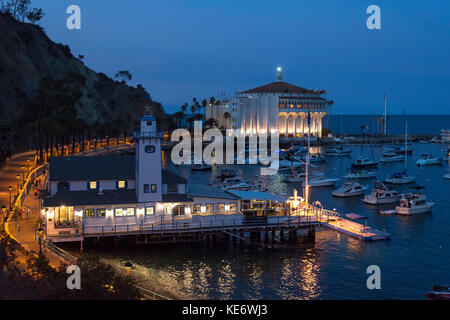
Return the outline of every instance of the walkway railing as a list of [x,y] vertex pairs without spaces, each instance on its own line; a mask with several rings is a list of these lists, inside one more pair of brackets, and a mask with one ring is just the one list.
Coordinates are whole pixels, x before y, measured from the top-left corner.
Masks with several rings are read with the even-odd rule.
[[[269,221],[262,223],[258,221],[245,221],[245,219],[216,219],[205,222],[178,221],[174,220],[169,222],[146,224],[141,225],[137,224],[130,225],[130,224],[106,226],[84,226],[84,234],[73,234],[73,236],[83,236],[87,237],[92,236],[125,235],[129,234],[131,235],[159,233],[194,232],[207,231],[216,231],[228,229],[262,229],[274,227],[292,227],[313,225],[319,223],[319,218],[310,216],[278,216],[276,217],[269,217]],[[48,235],[48,239],[55,239],[67,237],[67,235]]]
[[170,298],[166,297],[162,295],[137,285],[134,286],[139,289],[142,295],[143,296],[148,299],[155,300],[173,300]]

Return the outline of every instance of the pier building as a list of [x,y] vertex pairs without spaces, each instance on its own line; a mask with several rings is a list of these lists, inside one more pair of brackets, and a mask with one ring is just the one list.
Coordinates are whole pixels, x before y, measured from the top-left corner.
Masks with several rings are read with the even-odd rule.
[[255,232],[263,230],[273,230],[307,228],[315,225],[317,221],[308,216],[292,216],[289,200],[283,196],[267,192],[255,191],[233,191],[227,192],[214,186],[194,184],[173,172],[162,168],[161,160],[161,134],[157,132],[155,119],[148,113],[141,118],[140,131],[135,133],[136,149],[135,155],[122,155],[59,157],[50,160],[46,182],[46,194],[42,200],[42,213],[45,217],[47,239],[54,242],[71,241],[80,241],[91,237],[144,236],[146,241],[151,238],[167,238],[173,240],[179,237],[189,236],[195,238],[208,233],[219,232]]

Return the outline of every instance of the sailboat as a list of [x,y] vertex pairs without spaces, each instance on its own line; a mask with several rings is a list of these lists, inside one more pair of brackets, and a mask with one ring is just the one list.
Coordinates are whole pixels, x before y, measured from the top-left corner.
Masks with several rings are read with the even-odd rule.
[[405,148],[404,153],[405,151],[404,158],[404,171],[399,173],[395,173],[392,175],[387,177],[386,182],[394,184],[405,184],[412,183],[416,180],[414,176],[409,176],[407,173],[407,154],[408,150],[407,145],[407,139],[408,131],[407,122],[406,120],[405,131]]

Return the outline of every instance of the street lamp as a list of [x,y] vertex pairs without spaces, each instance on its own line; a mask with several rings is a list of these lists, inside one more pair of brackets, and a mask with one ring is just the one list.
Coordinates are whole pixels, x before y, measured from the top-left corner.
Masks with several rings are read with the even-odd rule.
[[26,160],[27,166],[27,175],[29,172],[29,166],[30,160],[28,159]]
[[16,175],[17,181],[17,195],[19,194],[20,184],[20,174],[18,174]]
[[24,175],[25,170],[25,166],[22,166],[22,184],[26,183],[25,182],[25,178],[24,180],[25,177],[25,173]]
[[39,257],[41,256],[42,252],[42,239],[43,231],[44,231],[42,227],[40,225],[39,227],[36,231],[38,236],[39,250]]
[[1,224],[2,222],[2,230],[4,230],[4,222],[3,224],[6,210],[6,206],[3,205],[2,208],[1,222],[0,220]]
[[12,208],[11,197],[11,192],[13,188],[14,187],[10,186],[8,187],[9,193],[9,209],[11,212]]

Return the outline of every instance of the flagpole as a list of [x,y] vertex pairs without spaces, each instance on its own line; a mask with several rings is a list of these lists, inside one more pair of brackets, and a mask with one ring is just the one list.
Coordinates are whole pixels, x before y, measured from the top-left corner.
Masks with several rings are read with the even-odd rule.
[[311,129],[310,131],[311,125],[310,109],[309,111],[308,109],[308,132],[307,149],[308,147],[306,158],[306,169],[305,188],[305,203],[308,204],[309,200],[309,171],[310,151],[310,137]]

